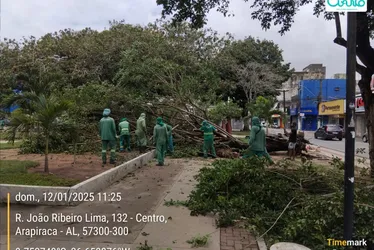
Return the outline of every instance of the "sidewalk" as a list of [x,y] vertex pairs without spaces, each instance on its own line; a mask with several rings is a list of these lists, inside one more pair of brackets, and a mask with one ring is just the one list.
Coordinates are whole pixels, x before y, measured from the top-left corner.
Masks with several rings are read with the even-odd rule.
[[[315,148],[314,152],[318,154],[322,155],[331,159],[334,157],[337,157],[344,161],[345,155],[345,153],[327,148],[314,145],[313,148]],[[360,168],[369,168],[370,166],[370,160],[366,158],[355,155],[355,166],[359,167]]]
[[[122,192],[123,201],[117,202],[85,202],[75,207],[59,207],[11,205],[11,249],[30,247],[46,248],[50,247],[71,249],[96,247],[121,250],[135,250],[147,240],[147,244],[155,250],[164,249],[184,250],[191,249],[191,245],[186,242],[197,236],[211,235],[208,244],[204,247],[198,248],[204,250],[259,250],[252,236],[242,230],[234,229],[221,229],[215,227],[215,218],[207,216],[190,216],[190,212],[186,207],[164,206],[164,200],[186,200],[196,183],[193,177],[209,161],[178,159],[166,159],[167,166],[162,168],[156,167],[154,162],[148,166],[139,169],[134,173],[108,188],[104,192],[109,193]],[[121,223],[108,222],[104,225],[99,223],[86,223],[82,222],[64,223],[20,223],[15,221],[15,213],[19,213],[27,219],[30,213],[38,215],[40,213],[49,214],[55,213],[72,214],[103,214],[109,219],[113,213],[127,213],[129,221],[125,224]],[[85,226],[103,227],[128,226],[130,233],[126,236],[114,236],[110,235],[104,236],[69,236],[65,235],[51,236],[38,236],[31,238],[24,236],[14,236],[16,228],[57,228],[57,232],[64,231],[69,227],[75,227],[80,234]],[[7,250],[6,241],[6,207],[1,205],[0,234],[0,250]],[[166,217],[167,223],[153,222],[138,222],[134,220],[137,213],[149,216],[157,215]]]

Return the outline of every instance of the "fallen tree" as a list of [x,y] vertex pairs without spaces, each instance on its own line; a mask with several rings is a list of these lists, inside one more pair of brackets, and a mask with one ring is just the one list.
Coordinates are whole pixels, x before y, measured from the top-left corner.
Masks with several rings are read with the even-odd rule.
[[[187,106],[183,108],[177,105],[167,104],[158,104],[144,105],[143,107],[147,116],[148,138],[151,138],[153,131],[153,127],[152,118],[154,121],[156,117],[161,116],[166,122],[174,127],[173,132],[174,142],[177,144],[203,144],[203,135],[200,129],[202,121],[206,120],[216,128],[214,144],[217,150],[223,149],[235,152],[239,152],[248,148],[248,144],[242,140],[237,138],[230,134],[218,125],[205,118],[203,112],[196,111],[197,107],[193,109]],[[275,135],[266,135],[268,152],[284,151],[288,151],[288,135],[279,134]],[[306,151],[306,145],[311,143],[299,135],[296,149],[298,154],[302,154],[302,151]],[[135,114],[131,113],[127,117],[134,133],[137,117]],[[111,114],[115,120],[119,121],[121,117],[117,111]]]

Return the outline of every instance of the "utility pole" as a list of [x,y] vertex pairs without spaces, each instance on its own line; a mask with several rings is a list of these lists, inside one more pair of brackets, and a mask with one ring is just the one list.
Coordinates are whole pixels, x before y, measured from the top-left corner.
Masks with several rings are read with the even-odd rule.
[[285,94],[286,90],[282,90],[283,94],[283,112],[286,113],[286,101]]
[[[322,95],[323,81],[321,78],[319,81],[319,91],[318,100],[318,104],[317,109],[319,109],[320,104],[321,106],[322,99]],[[319,118],[320,122],[320,127],[323,123],[322,116],[317,117]]]
[[354,121],[355,103],[355,87],[356,83],[355,79],[356,71],[356,33],[357,25],[356,12],[349,12],[347,19],[347,60],[346,64],[347,66],[346,70],[347,75],[346,98],[345,134],[345,160],[344,183],[344,240],[352,240],[353,232],[354,194],[354,173],[355,151],[355,125]]
[[287,114],[286,111],[287,113],[286,108],[286,102],[285,93],[290,90],[286,89],[279,89],[277,90],[283,92],[283,110],[284,116],[283,121],[284,129],[284,133],[286,133],[286,118]]

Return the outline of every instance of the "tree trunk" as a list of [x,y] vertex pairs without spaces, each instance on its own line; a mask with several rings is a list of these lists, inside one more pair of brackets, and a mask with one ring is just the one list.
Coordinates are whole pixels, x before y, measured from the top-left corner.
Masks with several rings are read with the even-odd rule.
[[243,118],[244,128],[243,126],[243,131],[249,131],[249,120],[250,120],[249,116],[247,116]]
[[45,173],[49,173],[48,159],[49,147],[49,136],[47,132],[46,135],[46,140],[45,155],[45,164],[44,171]]
[[365,114],[367,122],[368,138],[369,145],[369,149],[370,169],[370,174],[374,179],[374,101],[372,100],[369,106],[369,110],[365,110]]
[[366,71],[361,74],[361,79],[358,84],[359,85],[361,94],[364,102],[365,112],[365,118],[367,122],[368,140],[369,144],[369,148],[370,170],[370,174],[374,179],[374,95],[371,90],[370,88],[370,84],[372,72]]
[[231,118],[228,118],[227,120],[226,127],[226,131],[230,134],[232,134],[232,129]]
[[226,128],[226,120],[222,120],[222,122],[221,126],[223,130],[227,131]]
[[242,117],[243,115],[243,122],[244,124],[243,131],[249,131],[249,121],[250,117],[248,113],[248,109],[246,106],[243,110]]

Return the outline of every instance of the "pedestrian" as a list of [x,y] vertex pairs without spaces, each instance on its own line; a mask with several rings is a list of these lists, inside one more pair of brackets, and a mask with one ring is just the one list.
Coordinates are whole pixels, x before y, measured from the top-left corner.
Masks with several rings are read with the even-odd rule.
[[200,129],[200,130],[204,132],[204,141],[203,148],[204,158],[207,158],[208,156],[208,152],[211,153],[212,157],[212,158],[216,158],[216,152],[214,146],[214,133],[216,130],[216,128],[208,123],[206,120],[204,120]]
[[136,135],[137,145],[139,149],[140,153],[144,153],[146,151],[147,143],[146,123],[145,119],[146,117],[145,113],[142,113],[138,119],[137,121],[135,135]]
[[129,152],[131,151],[130,140],[130,127],[129,123],[126,118],[122,118],[120,123],[119,124],[120,142],[120,151],[123,152],[124,150],[125,147],[127,149],[125,150]]
[[174,150],[173,140],[172,131],[172,126],[168,124],[165,124],[167,129],[168,135],[168,141],[167,154],[168,152],[171,156],[173,154]]
[[154,127],[153,137],[154,143],[156,147],[156,154],[158,163],[157,166],[164,166],[164,161],[165,153],[167,149],[168,139],[168,132],[166,126],[163,122],[162,118],[158,117],[156,121],[156,125]]
[[248,158],[253,156],[264,157],[272,164],[274,163],[271,158],[267,151],[266,146],[266,135],[265,130],[261,125],[260,119],[257,117],[253,117],[252,120],[252,124],[249,141],[249,147],[246,154],[242,157],[244,158]]
[[291,126],[291,132],[289,136],[288,149],[288,156],[291,158],[289,159],[295,160],[296,156],[296,152],[297,134],[297,126],[295,122],[293,122]]
[[115,164],[116,156],[115,158],[116,148],[116,139],[117,137],[116,132],[116,128],[115,123],[113,118],[109,117],[110,113],[111,113],[110,109],[106,108],[103,112],[103,117],[100,121],[99,129],[99,133],[102,141],[102,166],[103,168],[106,163],[106,159],[107,149],[109,146],[110,152],[110,164]]

